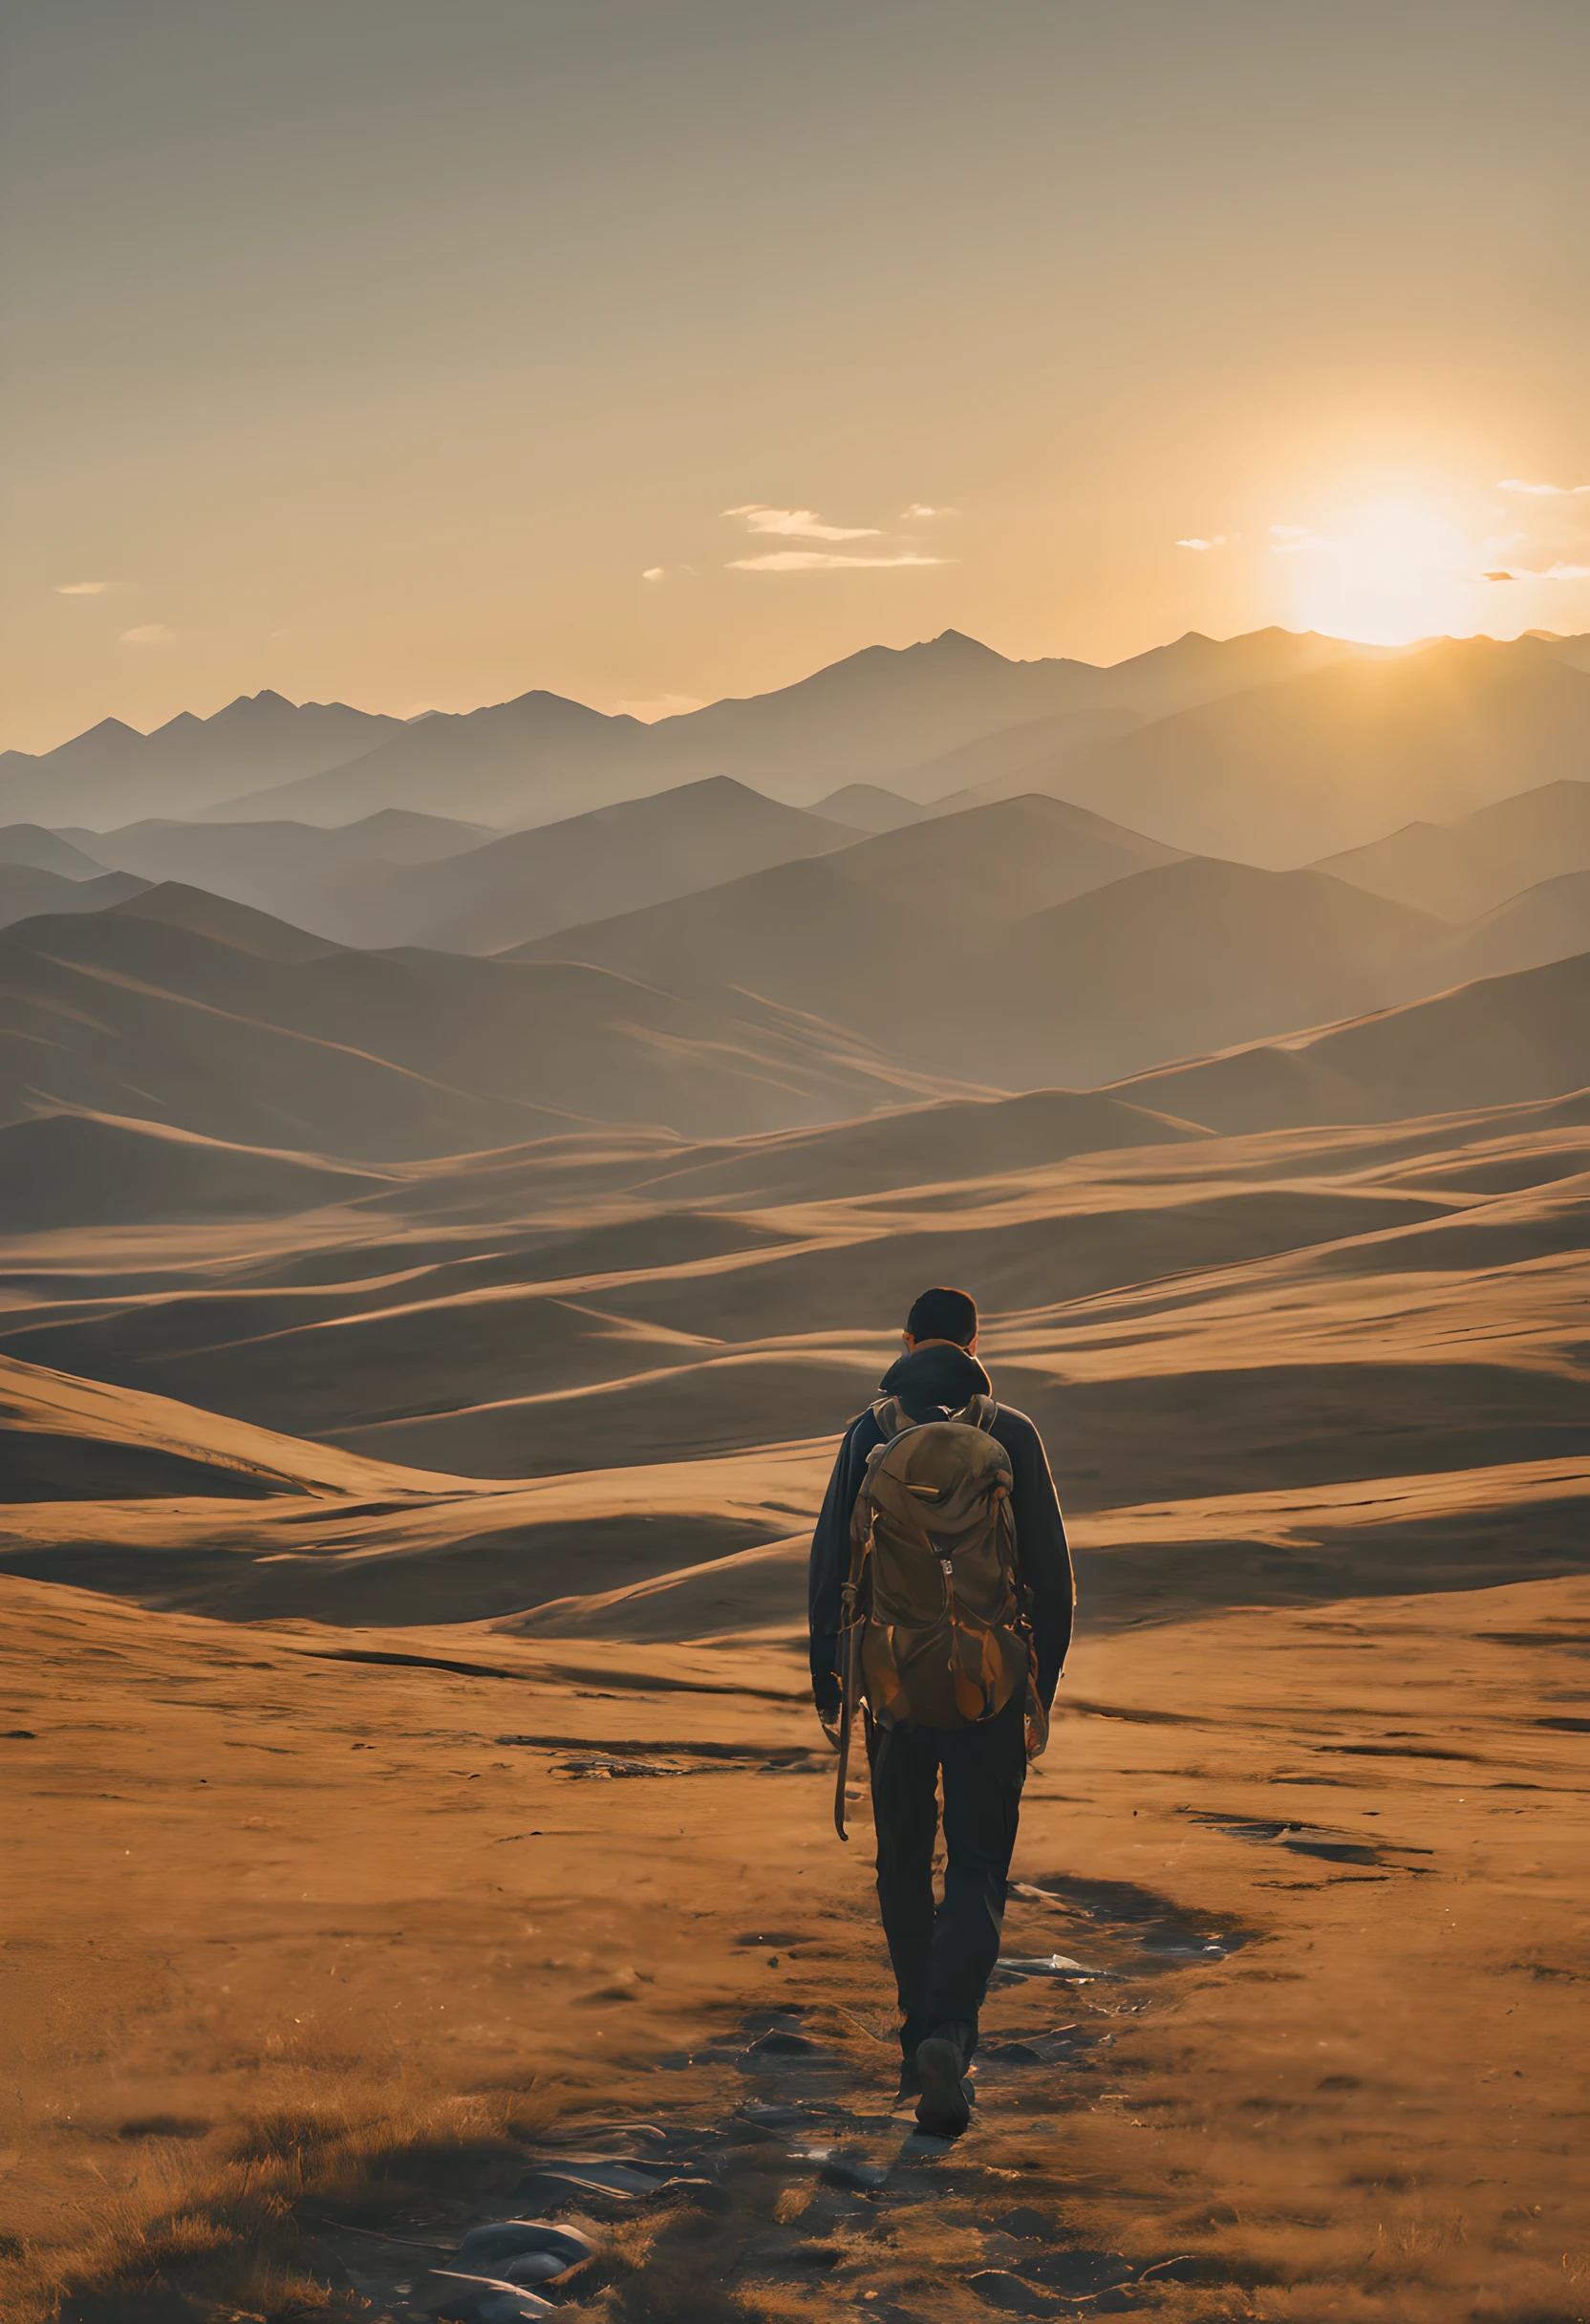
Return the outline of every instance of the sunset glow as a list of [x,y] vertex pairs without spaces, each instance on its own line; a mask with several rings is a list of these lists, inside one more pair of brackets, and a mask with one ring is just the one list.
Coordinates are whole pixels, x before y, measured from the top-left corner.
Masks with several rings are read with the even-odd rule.
[[1275,554],[1287,559],[1291,568],[1290,616],[1294,625],[1365,643],[1398,647],[1429,635],[1472,630],[1476,624],[1467,617],[1477,556],[1456,526],[1415,502],[1386,502],[1353,509],[1329,530],[1275,527]]
[[1590,3],[1475,0],[15,0],[0,28],[0,1762],[6,1784],[0,2324],[879,2324],[1128,2313],[1170,2324],[1590,2324],[1590,2175],[1583,2166],[1590,1851],[1583,1655],[1590,1633],[1590,220],[1582,164]]

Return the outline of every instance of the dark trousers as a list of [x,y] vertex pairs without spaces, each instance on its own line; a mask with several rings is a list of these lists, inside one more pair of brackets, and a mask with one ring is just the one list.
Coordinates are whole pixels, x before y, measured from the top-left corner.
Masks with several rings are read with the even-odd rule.
[[[909,1723],[888,1730],[867,1721],[880,1910],[905,2020],[900,2036],[908,2058],[922,2040],[947,2024],[968,2029],[968,2056],[976,2046],[978,2013],[999,1951],[1007,1883],[1026,1768],[1023,1699],[1019,1691],[1005,1710],[985,1725],[942,1732]],[[943,1898],[935,1906],[932,1862],[939,1819],[937,1792],[941,1777],[947,1863]]]

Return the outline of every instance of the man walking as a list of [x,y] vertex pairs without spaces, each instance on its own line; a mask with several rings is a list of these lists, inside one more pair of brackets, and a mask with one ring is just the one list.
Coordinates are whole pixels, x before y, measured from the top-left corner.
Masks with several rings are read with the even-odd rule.
[[[815,1531],[809,1571],[811,1669],[818,1714],[836,1742],[859,1698],[865,1705],[881,1915],[903,2012],[901,2097],[917,2096],[917,2124],[939,2136],[957,2136],[970,2119],[964,2074],[977,2046],[979,2010],[998,1951],[1028,1754],[1039,1750],[1072,1631],[1075,1580],[1042,1439],[1028,1417],[992,1400],[988,1376],[977,1359],[978,1307],[964,1291],[937,1286],[914,1301],[903,1335],[904,1352],[880,1382],[880,1399],[848,1427]],[[935,1907],[932,1874],[941,1781],[947,1862],[943,1900]]]

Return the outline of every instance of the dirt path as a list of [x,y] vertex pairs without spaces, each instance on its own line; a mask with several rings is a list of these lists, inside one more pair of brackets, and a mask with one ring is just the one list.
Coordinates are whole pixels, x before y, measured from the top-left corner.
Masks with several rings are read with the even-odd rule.
[[[1590,2312],[1582,2059],[1590,2046],[1589,1585],[1579,1582],[1223,1615],[1080,1644],[1051,1753],[1029,1789],[1004,1953],[1097,1971],[1006,1976],[989,2001],[975,2130],[948,2155],[909,2151],[892,2098],[890,1993],[871,1916],[866,1830],[838,1848],[791,1640],[686,1648],[492,1642],[507,1676],[333,1658],[393,1645],[381,1633],[211,1624],[23,1581],[4,1586],[5,1945],[1,1949],[6,2245],[0,2312],[23,2320],[52,2276],[101,2270],[162,2220],[163,2284],[187,2282],[168,2222],[208,2218],[240,2169],[291,2173],[298,2215],[371,2230],[312,2229],[304,2262],[395,2317],[432,2301],[427,2240],[453,2246],[470,2223],[545,2208],[589,2221],[598,2258],[556,2297],[605,2317],[731,2314],[945,2317],[1145,2309],[1173,2318],[1564,2319]],[[578,2148],[690,2162],[710,2187],[606,2202],[546,2187],[547,2159]],[[615,1754],[672,1773],[626,1778],[577,1764]],[[448,1633],[404,1630],[402,1652],[446,1659]],[[163,2292],[148,2317],[227,2313]]]

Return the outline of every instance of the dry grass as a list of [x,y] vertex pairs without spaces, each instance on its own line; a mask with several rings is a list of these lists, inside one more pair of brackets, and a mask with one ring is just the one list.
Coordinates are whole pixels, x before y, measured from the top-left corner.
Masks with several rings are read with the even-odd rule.
[[[969,2324],[989,2313],[966,2281],[981,2268],[1012,2264],[990,2246],[991,2223],[1019,2204],[1053,2217],[1062,2245],[1122,2249],[1138,2264],[1185,2256],[1141,2295],[1142,2311],[1171,2324],[1581,2324],[1590,2316],[1590,2252],[1551,2249],[1536,2209],[1523,2206],[1502,2225],[1371,2170],[1347,2171],[1340,2193],[1321,2206],[1277,2203],[1278,2184],[1233,2204],[1218,2190],[1252,2182],[1253,2149],[1229,2138],[1153,2132],[1088,2109],[1004,2130],[995,2117],[924,2200],[862,2217],[837,2205],[776,2145],[749,2145],[725,2155],[720,2188],[705,2202],[664,2203],[609,2227],[571,2313],[595,2324],[802,2324],[818,2316],[920,2318],[923,2324]],[[395,2073],[378,2092],[304,2060],[256,2115],[195,2138],[193,2120],[175,2115],[139,2120],[134,2180],[85,2205],[52,2244],[20,2247],[0,2257],[0,2317],[12,2324],[369,2324],[369,2307],[339,2279],[322,2223],[394,2224],[457,2204],[508,2207],[530,2148],[599,2105],[623,2113],[634,2082],[456,2093]],[[731,2093],[702,2094],[702,2120],[722,2116]],[[778,2255],[803,2246],[821,2265],[782,2267]],[[117,2131],[102,2123],[96,2138],[108,2158]]]
[[[892,2087],[892,2020],[865,1855],[827,1843],[818,1788],[722,1773],[689,1783],[570,1787],[535,1753],[507,1760],[491,1739],[504,1713],[484,1680],[290,1659],[218,1670],[215,1639],[174,1621],[11,1589],[34,1628],[11,1625],[21,1725],[47,1728],[21,1682],[70,1706],[14,1826],[13,1928],[0,1947],[0,2164],[13,2242],[0,2257],[0,2324],[332,2324],[360,2314],[336,2252],[371,2285],[363,2238],[330,2235],[322,2219],[451,2240],[465,2221],[513,2209],[528,2144],[643,2111],[725,2127],[746,2084],[715,2055],[668,2077],[645,2070],[661,2055],[736,2034],[754,2012],[794,2005],[854,2076],[863,2119]],[[1198,1789],[1150,1720],[1074,1717],[1023,1810],[1023,1865],[1168,1894],[1200,1925],[1258,1932],[1233,1961],[1132,1979],[1131,1931],[1118,1937],[1127,1985],[997,1993],[988,2030],[1002,2039],[1075,2018],[1089,2039],[1063,2067],[988,2082],[985,2120],[947,2170],[895,2187],[921,2200],[848,2203],[766,2149],[726,2155],[720,2197],[612,2218],[569,2313],[596,2324],[833,2324],[837,2317],[989,2324],[971,2276],[1032,2262],[1044,2242],[1162,2269],[1139,2305],[1170,2324],[1583,2324],[1590,2303],[1581,2173],[1583,1982],[1537,1974],[1582,1948],[1586,1806],[1572,1751],[1531,1726],[1544,1694],[1583,1683],[1576,1661],[1546,1662],[1472,1634],[1580,1618],[1583,1585],[1538,1584],[1485,1597],[1360,1608],[1334,1627],[1256,1615],[1090,1647],[1093,1694],[1126,1712],[1217,1684],[1203,1760],[1225,1771]],[[584,1677],[545,1681],[536,1715],[558,1733],[700,1732],[719,1743],[766,1735],[767,1705],[590,1692]],[[1291,1860],[1225,1832],[1226,1820],[1281,1813],[1421,1848],[1418,1875]],[[1493,1767],[1335,1757],[1322,1745],[1416,1722],[1450,1742],[1458,1688],[1464,1750],[1491,1752]],[[1118,1942],[1098,1926],[1019,1898],[1006,1940],[1020,1953]],[[1024,2205],[1051,2225],[1026,2245],[998,2224]],[[857,2132],[880,2163],[898,2141]],[[381,1717],[388,1742],[353,1753]]]
[[241,2128],[198,2141],[154,2136],[134,2183],[81,2209],[78,2229],[45,2247],[17,2240],[0,2254],[0,2316],[14,2324],[296,2324],[299,2319],[365,2315],[364,2302],[326,2288],[336,2270],[317,2230],[321,2217],[376,2222],[468,2189],[479,2193],[511,2183],[532,2140],[548,2130],[558,2112],[557,2098],[531,2091],[462,2096],[401,2087],[378,2106],[348,2095],[268,2112]]

